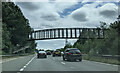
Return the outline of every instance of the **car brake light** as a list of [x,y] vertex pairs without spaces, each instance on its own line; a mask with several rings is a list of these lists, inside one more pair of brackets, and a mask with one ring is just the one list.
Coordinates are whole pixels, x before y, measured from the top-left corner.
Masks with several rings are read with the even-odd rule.
[[73,53],[68,53],[69,55]]

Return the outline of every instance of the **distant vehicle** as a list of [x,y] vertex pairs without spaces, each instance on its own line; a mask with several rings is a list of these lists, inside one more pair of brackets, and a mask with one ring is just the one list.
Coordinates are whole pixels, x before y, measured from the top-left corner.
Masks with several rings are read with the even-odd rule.
[[79,49],[75,48],[67,48],[64,52],[63,56],[63,60],[66,60],[67,59],[68,61],[75,60],[73,61],[77,60],[82,61],[82,55]]
[[57,56],[61,56],[61,52],[57,50],[55,51],[54,51],[52,55],[53,55],[53,57]]
[[44,51],[44,49],[39,49],[39,51]]
[[47,55],[51,55],[51,52],[50,51],[46,51]]
[[39,51],[37,54],[37,58],[47,58],[47,55],[45,51]]

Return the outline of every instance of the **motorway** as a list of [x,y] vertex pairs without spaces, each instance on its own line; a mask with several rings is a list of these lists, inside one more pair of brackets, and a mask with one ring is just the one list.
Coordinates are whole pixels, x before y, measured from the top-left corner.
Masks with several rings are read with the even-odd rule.
[[5,62],[2,63],[2,71],[118,71],[118,66],[116,65],[108,64],[97,62],[90,61],[84,60],[82,62],[76,61],[77,62],[73,61],[74,62],[64,61],[63,62],[62,57],[53,57],[49,55],[47,58],[36,58],[36,55],[32,55],[30,56],[22,57],[20,58]]

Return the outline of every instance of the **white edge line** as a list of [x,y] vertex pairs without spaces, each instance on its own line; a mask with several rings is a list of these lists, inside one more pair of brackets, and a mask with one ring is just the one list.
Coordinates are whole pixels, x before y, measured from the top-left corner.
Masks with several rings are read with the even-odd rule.
[[22,66],[24,67],[19,70],[22,71],[33,61],[36,56],[35,56],[24,66]]

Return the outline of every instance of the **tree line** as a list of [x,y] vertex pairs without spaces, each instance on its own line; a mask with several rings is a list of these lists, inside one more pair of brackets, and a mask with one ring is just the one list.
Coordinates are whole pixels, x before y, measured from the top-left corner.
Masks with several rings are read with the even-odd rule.
[[23,51],[20,53],[29,53],[33,52],[36,48],[36,44],[35,41],[28,41],[29,37],[29,33],[34,30],[30,27],[30,25],[29,20],[25,18],[25,17],[22,12],[20,8],[12,2],[3,2],[2,5],[2,50],[4,53],[11,54],[15,51],[25,47],[26,46],[30,46]]
[[73,44],[75,45],[68,44],[67,43],[63,49],[62,47],[62,51],[63,51],[67,48],[77,48],[84,54],[99,55],[119,55],[120,53],[119,53],[120,51],[119,49],[120,45],[119,47],[120,38],[119,40],[120,34],[120,21],[116,21],[114,22],[109,24],[109,25],[104,22],[100,22],[101,26],[98,28],[105,29],[109,29],[109,31],[104,35],[108,37],[105,39],[85,39],[79,38],[79,40],[78,40]]

